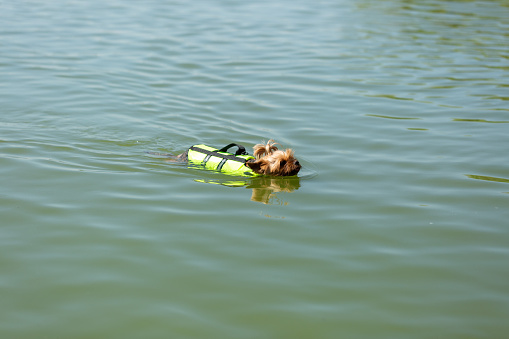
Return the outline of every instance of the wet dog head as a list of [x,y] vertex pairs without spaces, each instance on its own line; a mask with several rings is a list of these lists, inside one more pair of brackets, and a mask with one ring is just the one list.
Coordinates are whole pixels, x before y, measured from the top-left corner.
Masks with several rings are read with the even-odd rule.
[[277,176],[292,176],[297,174],[301,168],[299,161],[295,158],[293,150],[289,149],[282,151],[277,148],[274,140],[270,140],[265,144],[258,144],[254,146],[254,156],[256,159],[246,163],[246,165],[253,170],[257,174]]

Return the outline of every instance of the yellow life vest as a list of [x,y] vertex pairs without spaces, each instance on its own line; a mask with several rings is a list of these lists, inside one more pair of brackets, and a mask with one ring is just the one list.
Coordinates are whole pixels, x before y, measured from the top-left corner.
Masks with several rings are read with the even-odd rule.
[[[245,163],[250,160],[255,158],[251,155],[247,154],[243,146],[235,144],[230,144],[220,149],[205,145],[201,144],[193,146],[188,149],[187,155],[189,164],[204,166],[206,169],[220,171],[230,175],[243,176],[256,176],[260,175],[252,171],[249,167],[245,166]],[[226,152],[229,148],[236,146],[239,148],[235,154]]]

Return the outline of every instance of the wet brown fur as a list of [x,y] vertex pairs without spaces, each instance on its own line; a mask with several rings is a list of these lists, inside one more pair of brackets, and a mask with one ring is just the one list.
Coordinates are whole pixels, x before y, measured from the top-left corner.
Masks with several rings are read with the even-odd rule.
[[252,169],[256,174],[279,176],[292,176],[297,174],[301,168],[299,161],[294,157],[294,153],[292,149],[287,149],[283,151],[279,150],[275,145],[277,145],[274,140],[270,140],[264,144],[258,144],[253,147],[255,160],[252,160],[246,163],[246,166]]

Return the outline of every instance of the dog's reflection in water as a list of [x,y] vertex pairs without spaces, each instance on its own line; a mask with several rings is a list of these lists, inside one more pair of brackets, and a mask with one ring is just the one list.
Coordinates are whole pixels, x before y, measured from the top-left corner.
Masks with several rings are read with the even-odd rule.
[[251,200],[254,201],[261,202],[265,204],[269,204],[272,200],[276,198],[276,193],[280,192],[284,192],[288,193],[292,192],[296,190],[300,187],[300,182],[298,177],[261,177],[253,180],[252,184],[246,187],[252,189],[252,193]]
[[300,182],[299,177],[295,176],[291,177],[273,177],[263,176],[248,179],[230,180],[226,181],[206,180],[199,179],[194,181],[214,184],[218,184],[231,187],[244,187],[252,190],[251,200],[254,201],[266,204],[273,204],[276,200],[278,204],[285,205],[287,204],[280,201],[277,197],[277,193],[282,192],[289,193],[299,189],[300,187]]

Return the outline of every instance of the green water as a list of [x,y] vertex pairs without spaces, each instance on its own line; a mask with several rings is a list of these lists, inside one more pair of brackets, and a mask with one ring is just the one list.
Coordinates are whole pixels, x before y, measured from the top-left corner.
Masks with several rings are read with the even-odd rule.
[[[509,87],[509,3],[505,1],[374,0],[274,1],[29,1],[0,2],[0,338],[427,338],[507,338],[509,331]],[[297,178],[237,178],[188,167],[145,153],[149,151],[178,154],[198,142],[220,147],[234,141],[248,147],[271,138],[294,150],[304,167]]]

